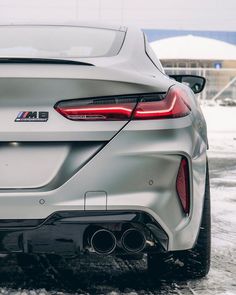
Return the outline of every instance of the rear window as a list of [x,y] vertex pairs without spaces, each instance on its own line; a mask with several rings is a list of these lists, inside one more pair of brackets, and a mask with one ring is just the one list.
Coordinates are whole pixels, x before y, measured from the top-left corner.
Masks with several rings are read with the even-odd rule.
[[24,57],[43,58],[72,58],[95,57],[112,56],[117,55],[122,46],[125,35],[125,32],[109,29],[105,29],[84,27],[62,26],[0,26],[0,57]]

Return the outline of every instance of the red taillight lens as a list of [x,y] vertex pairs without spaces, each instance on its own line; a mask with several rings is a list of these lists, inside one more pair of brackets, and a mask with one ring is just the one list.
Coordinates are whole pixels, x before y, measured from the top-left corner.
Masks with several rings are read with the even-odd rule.
[[127,121],[131,119],[136,120],[159,119],[173,118],[184,117],[190,113],[190,108],[186,102],[187,100],[187,95],[184,90],[176,86],[172,86],[165,97],[163,93],[158,93],[138,95],[132,95],[113,97],[96,98],[76,100],[62,101],[56,104],[55,109],[62,115],[68,119],[76,121],[120,121],[125,120]]
[[71,120],[78,121],[110,121],[129,120],[136,105],[138,99],[134,98],[127,99],[121,98],[112,98],[104,99],[92,99],[78,100],[66,101],[58,103],[55,107],[56,110],[65,117]]
[[182,158],[179,169],[176,182],[176,187],[178,195],[182,205],[183,209],[186,214],[189,214],[190,208],[190,194],[189,177],[189,173],[188,162],[186,158]]
[[138,120],[153,119],[157,119],[176,118],[183,117],[189,114],[191,109],[186,102],[186,95],[184,91],[178,87],[174,86],[171,87],[166,96],[163,100],[157,101],[141,101],[136,108],[134,114],[133,119]]

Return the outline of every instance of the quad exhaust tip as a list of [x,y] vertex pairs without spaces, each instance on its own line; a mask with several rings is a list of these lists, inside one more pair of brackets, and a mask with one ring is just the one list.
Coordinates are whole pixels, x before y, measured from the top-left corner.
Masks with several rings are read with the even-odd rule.
[[110,254],[115,250],[116,246],[116,238],[114,234],[110,231],[105,229],[101,229],[99,230],[98,230],[92,235],[91,240],[91,245],[94,250],[97,254],[109,255]]
[[123,233],[121,240],[122,246],[124,249],[125,250],[130,253],[138,253],[142,251],[145,247],[146,243],[146,238],[144,234],[144,233],[137,229],[131,228],[130,228]]

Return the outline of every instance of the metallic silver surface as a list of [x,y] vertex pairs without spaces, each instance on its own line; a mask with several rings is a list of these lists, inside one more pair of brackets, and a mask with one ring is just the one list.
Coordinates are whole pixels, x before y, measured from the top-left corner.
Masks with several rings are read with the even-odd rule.
[[[43,219],[58,211],[83,210],[138,210],[149,213],[167,233],[169,239],[168,250],[181,250],[193,248],[197,236],[201,220],[205,183],[207,140],[206,135],[206,124],[195,96],[191,90],[166,76],[148,57],[144,49],[145,44],[142,32],[128,27],[123,45],[117,57],[83,58],[77,60],[92,63],[94,67],[74,65],[26,64],[0,64],[0,219]],[[172,84],[177,84],[188,92],[190,106],[192,110],[188,116],[182,118],[157,120],[100,122],[76,122],[68,120],[55,111],[54,106],[60,100],[76,99],[103,96],[159,92],[167,92]],[[187,158],[190,170],[191,211],[189,215],[184,214],[176,190],[176,179],[182,155]],[[48,122],[14,122],[18,112],[32,110],[49,112]]]

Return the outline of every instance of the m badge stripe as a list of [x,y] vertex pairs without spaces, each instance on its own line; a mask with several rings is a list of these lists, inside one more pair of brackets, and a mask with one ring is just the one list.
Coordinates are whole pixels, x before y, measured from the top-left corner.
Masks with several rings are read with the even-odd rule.
[[17,117],[17,118],[21,118],[21,117],[24,113],[25,112],[20,112]]
[[29,112],[24,112],[23,118],[26,118]]
[[19,112],[15,120],[15,122],[44,122],[48,121],[49,113],[46,111],[23,111]]

